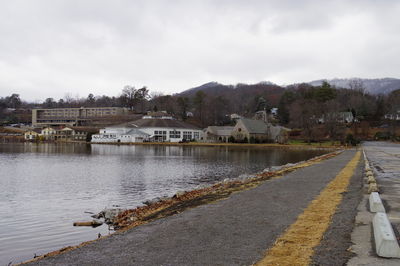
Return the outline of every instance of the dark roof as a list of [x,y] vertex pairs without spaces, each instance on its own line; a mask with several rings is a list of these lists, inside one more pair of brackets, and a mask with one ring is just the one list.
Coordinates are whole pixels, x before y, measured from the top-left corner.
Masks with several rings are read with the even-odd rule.
[[142,135],[148,135],[148,136],[150,135],[136,128],[133,128],[129,130],[126,134],[131,134],[131,135],[135,134]]
[[0,127],[0,132],[11,133],[22,133],[26,131],[26,130],[20,128],[14,127]]
[[250,134],[262,134],[267,133],[268,127],[268,125],[264,122],[260,120],[256,120],[243,118],[241,119],[240,119]]
[[225,136],[230,135],[234,128],[233,126],[209,126],[207,129],[210,133],[219,136]]
[[68,128],[70,128],[76,131],[80,132],[95,133],[99,132],[99,128],[93,127],[76,126],[68,126]]
[[27,132],[31,132],[32,131],[37,133],[41,133],[41,128],[28,128],[30,129],[26,129],[25,132],[26,133]]
[[106,127],[109,128],[124,128],[122,127],[131,128],[136,128],[138,127],[133,124],[136,121],[138,120],[136,120],[134,121],[117,124],[111,125]]
[[188,123],[186,123],[182,121],[174,119],[157,119],[151,118],[153,119],[141,119],[131,122],[123,124],[128,127],[155,127],[176,128],[183,128],[201,130],[195,126]]

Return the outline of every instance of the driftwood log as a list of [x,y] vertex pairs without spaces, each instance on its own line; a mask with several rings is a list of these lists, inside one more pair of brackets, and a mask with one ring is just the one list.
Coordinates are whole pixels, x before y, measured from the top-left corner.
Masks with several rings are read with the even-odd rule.
[[99,226],[103,224],[103,222],[94,220],[93,221],[81,222],[75,222],[74,221],[73,226],[90,226],[95,227]]

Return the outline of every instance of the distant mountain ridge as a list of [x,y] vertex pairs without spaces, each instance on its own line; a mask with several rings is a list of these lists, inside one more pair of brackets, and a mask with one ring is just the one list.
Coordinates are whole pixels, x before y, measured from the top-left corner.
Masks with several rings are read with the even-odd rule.
[[[333,86],[340,88],[345,88],[350,89],[350,82],[354,81],[354,80],[362,84],[362,85],[368,93],[376,95],[379,94],[388,94],[395,90],[400,89],[400,79],[392,78],[369,79],[353,78],[336,78],[332,79],[321,79],[305,83],[315,86],[320,86],[325,81],[326,81]],[[285,86],[281,86],[269,81],[263,81],[253,84],[249,84],[239,83],[235,85],[226,85],[213,81],[199,86],[189,89],[177,94],[178,96],[191,97],[195,95],[197,91],[202,91],[207,94],[217,96],[225,95],[230,92],[238,90],[242,91],[245,90],[249,90],[249,94],[256,87],[258,87],[258,92],[265,90],[275,90],[280,89],[284,90],[285,87],[288,87],[292,85]]]
[[188,89],[176,95],[186,97],[191,97],[195,95],[197,91],[202,91],[207,94],[218,96],[222,95],[230,91],[237,90],[249,89],[250,90],[254,89],[254,87],[258,87],[258,89],[271,89],[273,90],[279,88],[283,89],[283,87],[277,85],[269,81],[263,81],[253,84],[239,83],[235,85],[226,85],[213,81],[196,87]]
[[195,95],[198,91],[202,91],[207,94],[218,94],[218,91],[223,91],[233,89],[233,86],[220,84],[221,83],[216,82],[212,81],[214,82],[209,82],[204,84],[197,87],[191,88],[184,91],[180,93],[178,93],[179,96],[190,97]]
[[336,79],[325,80],[327,79],[316,80],[307,83],[313,86],[319,86],[324,82],[322,81],[327,81],[331,85],[336,87],[345,88],[350,88],[350,82],[354,80],[361,82],[362,86],[365,88],[368,93],[376,95],[377,94],[388,94],[395,90],[400,89],[400,79],[392,78],[371,79],[351,78],[346,79],[334,78]]
[[174,95],[180,97],[186,97],[191,98],[195,96],[197,92],[201,91],[212,98],[216,98],[225,99],[229,100],[232,104],[238,105],[245,105],[250,106],[254,105],[255,98],[260,97],[264,97],[264,99],[269,99],[270,105],[277,105],[281,96],[284,92],[285,88],[277,85],[271,82],[265,81],[253,84],[249,84],[239,83],[235,85],[227,85],[221,84],[217,82],[210,82],[197,87],[192,88],[184,91]]

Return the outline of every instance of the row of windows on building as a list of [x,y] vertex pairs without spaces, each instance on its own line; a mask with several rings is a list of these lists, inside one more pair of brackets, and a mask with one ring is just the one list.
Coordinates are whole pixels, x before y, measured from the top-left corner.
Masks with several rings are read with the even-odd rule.
[[57,119],[37,119],[37,122],[40,123],[52,123],[50,122],[57,123],[65,123],[74,122],[77,120],[75,119],[65,119],[61,120]]
[[[200,133],[198,132],[186,131],[180,132],[182,131],[169,131],[169,138],[172,139],[180,139],[182,135],[182,139],[187,140],[197,139],[196,140],[200,139]],[[168,131],[162,130],[155,130],[154,132],[154,136],[153,136],[156,141],[166,141],[167,139],[167,135]],[[116,139],[117,135],[115,134],[102,134],[101,138],[105,138]],[[97,136],[93,136],[93,138],[97,138]],[[106,133],[106,131],[103,131],[103,133]],[[127,138],[129,136],[123,136]]]
[[[80,114],[80,110],[67,110],[69,109],[63,110],[59,110],[55,109],[57,110],[46,110],[39,112],[39,117],[40,115],[47,116],[77,116]],[[107,115],[116,114],[116,110],[114,109],[87,109],[82,111],[82,114],[91,115]]]
[[92,138],[96,139],[97,138],[105,138],[116,139],[117,137],[117,135],[115,134],[104,134],[100,136],[97,135],[93,135]]
[[[182,134],[182,139],[189,140],[195,139],[199,139],[200,138],[200,134],[199,132],[183,131],[184,132],[178,131],[169,131],[169,135],[170,139],[176,138],[174,139],[180,139],[181,137],[181,132]],[[154,137],[157,139],[162,139],[164,142],[167,138],[167,131],[163,131],[155,130],[154,133]]]

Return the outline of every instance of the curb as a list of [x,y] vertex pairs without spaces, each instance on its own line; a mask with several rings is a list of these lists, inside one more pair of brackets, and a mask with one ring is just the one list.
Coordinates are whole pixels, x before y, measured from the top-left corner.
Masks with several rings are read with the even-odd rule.
[[388,258],[400,258],[400,248],[395,235],[391,224],[389,220],[379,194],[379,189],[375,178],[372,170],[369,163],[364,150],[363,151],[365,163],[365,175],[368,185],[369,203],[370,213],[376,213],[372,221],[374,235],[376,254],[381,257]]
[[389,258],[400,258],[400,248],[389,220],[386,214],[387,213],[377,212],[373,219],[373,226],[376,252],[378,256]]
[[378,192],[372,192],[369,197],[370,212],[374,213],[379,212],[386,213],[386,212],[381,199]]

